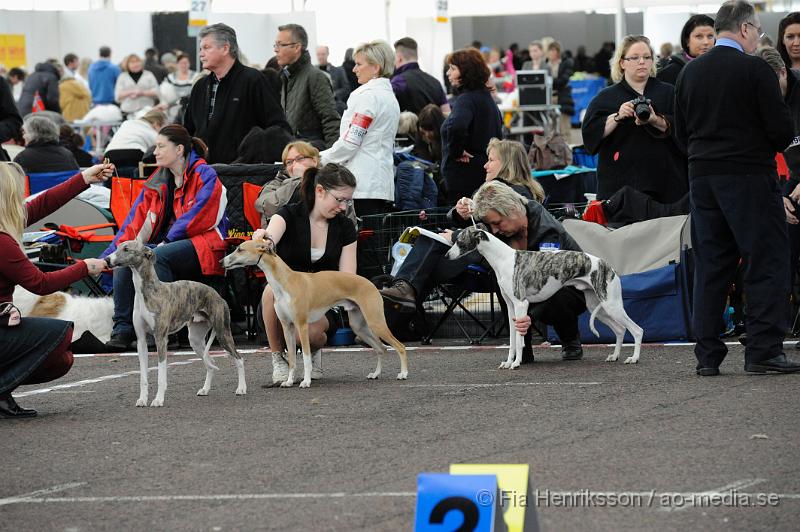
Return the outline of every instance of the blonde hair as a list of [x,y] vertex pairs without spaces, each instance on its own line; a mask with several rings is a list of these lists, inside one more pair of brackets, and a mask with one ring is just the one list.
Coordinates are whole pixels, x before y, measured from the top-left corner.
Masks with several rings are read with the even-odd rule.
[[529,200],[519,194],[507,185],[499,181],[493,180],[482,184],[473,197],[475,218],[483,219],[490,210],[495,210],[501,217],[510,217],[516,215],[525,215],[527,211],[526,206]]
[[533,179],[527,154],[523,145],[517,141],[492,138],[489,142],[486,152],[488,156],[490,150],[494,149],[501,163],[501,166],[496,177],[510,184],[524,186],[530,191],[534,200],[540,203],[544,200],[544,191],[541,185]]
[[309,143],[305,141],[294,141],[287,144],[284,149],[281,156],[281,160],[284,166],[290,150],[293,148],[302,156],[316,158],[319,164],[319,157],[320,155],[319,150]]
[[621,66],[621,62],[627,53],[631,46],[637,43],[645,43],[650,51],[652,59],[649,76],[654,78],[657,72],[656,68],[656,64],[654,51],[649,39],[645,36],[641,35],[627,35],[616,49],[613,57],[610,62],[610,68],[612,81],[616,83],[622,80],[624,76],[624,72]]
[[10,235],[21,245],[22,236],[26,222],[26,210],[24,206],[24,185],[25,173],[19,164],[11,162],[0,162],[0,232],[4,232]]
[[167,117],[165,113],[157,109],[150,109],[146,114],[141,117],[141,120],[147,122],[153,126],[163,127],[167,122]]
[[391,78],[394,71],[394,63],[395,55],[393,50],[387,42],[382,40],[376,40],[361,44],[353,51],[353,58],[360,53],[364,60],[369,64],[375,65],[379,67],[379,76],[387,78]]

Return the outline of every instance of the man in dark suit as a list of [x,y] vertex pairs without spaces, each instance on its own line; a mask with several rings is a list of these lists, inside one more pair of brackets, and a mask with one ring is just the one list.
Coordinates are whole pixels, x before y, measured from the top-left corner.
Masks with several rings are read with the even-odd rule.
[[723,327],[722,317],[728,291],[740,257],[744,260],[744,286],[747,296],[746,323],[748,339],[745,351],[745,372],[800,372],[800,365],[786,358],[782,349],[786,328],[786,302],[789,295],[788,244],[785,218],[774,157],[789,145],[794,135],[792,120],[781,94],[777,78],[764,60],[754,56],[761,32],[759,19],[752,4],[738,0],[723,3],[715,19],[717,42],[712,50],[688,64],[678,78],[676,86],[675,133],[688,150],[693,247],[696,258],[694,285],[693,331],[696,337],[697,375],[715,376],[728,350],[719,337]]

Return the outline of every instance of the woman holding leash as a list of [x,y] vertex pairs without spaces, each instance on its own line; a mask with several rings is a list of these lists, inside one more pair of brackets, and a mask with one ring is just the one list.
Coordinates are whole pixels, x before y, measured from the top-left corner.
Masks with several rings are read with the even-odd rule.
[[[352,205],[357,180],[350,171],[342,165],[330,163],[321,168],[309,167],[305,172],[300,186],[302,201],[285,205],[272,217],[266,229],[258,229],[253,235],[254,240],[266,238],[272,240],[278,254],[292,270],[304,272],[314,272],[332,270],[356,273],[356,229],[352,221],[345,216],[346,209]],[[277,385],[288,377],[288,364],[284,355],[285,345],[282,329],[275,310],[274,294],[270,286],[266,286],[262,298],[262,310],[273,363],[272,385]],[[312,353],[312,379],[318,379],[322,376],[320,350],[327,342],[328,319],[324,317],[308,326]]]
[[19,312],[12,303],[14,289],[17,284],[38,295],[53,293],[88,275],[98,275],[105,267],[104,261],[97,259],[84,259],[56,272],[44,273],[31,263],[23,251],[21,241],[24,228],[57,210],[93,183],[100,183],[112,175],[113,165],[96,165],[78,173],[67,181],[49,189],[25,204],[23,197],[25,173],[18,164],[2,162],[0,166],[0,249],[4,250],[0,263],[0,418],[13,418],[32,417],[38,413],[34,410],[21,408],[10,394],[18,385],[37,384],[54,380],[66,374],[72,366],[73,356],[70,347],[72,340],[73,326],[71,322],[47,318],[20,318]]
[[[225,274],[220,262],[225,252],[226,223],[224,189],[214,169],[205,162],[207,148],[202,140],[190,136],[184,126],[170,125],[161,129],[157,135],[154,155],[159,166],[148,179],[116,237],[100,257],[104,258],[115,251],[118,245],[126,241],[136,239],[155,247],[157,277],[162,281],[168,282],[180,279],[197,280],[204,276],[221,276]],[[133,349],[136,341],[132,320],[135,293],[130,268],[115,269],[113,277],[114,324],[110,341],[106,345],[110,348],[120,350]],[[177,342],[173,336],[169,344],[173,350]]]

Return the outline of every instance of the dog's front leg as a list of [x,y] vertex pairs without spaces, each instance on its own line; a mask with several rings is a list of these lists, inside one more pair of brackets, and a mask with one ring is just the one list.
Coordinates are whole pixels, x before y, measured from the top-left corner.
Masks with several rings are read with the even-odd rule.
[[137,313],[134,309],[133,318],[134,327],[137,339],[137,351],[140,369],[140,395],[136,402],[136,407],[146,407],[148,398],[148,352],[145,329],[142,324],[137,318]]
[[287,361],[289,368],[287,379],[281,385],[281,387],[293,387],[294,376],[296,365],[296,348],[295,329],[294,324],[285,322],[281,319],[281,324],[283,329],[285,342],[287,350]]
[[[524,348],[524,335],[518,332],[515,327],[514,331],[515,345],[514,343],[515,351],[515,357],[513,362],[510,367],[512,370],[517,368],[521,365],[523,346]],[[527,315],[529,304],[527,300],[514,303],[514,309],[515,317],[520,318]]]
[[514,319],[515,315],[515,306],[513,301],[505,293],[501,291],[501,294],[505,300],[507,313],[509,333],[509,349],[507,359],[501,362],[498,368],[501,369],[510,369],[514,358],[516,355],[516,342],[517,336]]
[[164,403],[164,398],[167,385],[167,360],[166,356],[167,350],[167,342],[168,336],[165,330],[163,335],[154,332],[158,356],[158,387],[156,396],[150,404],[151,407],[162,407]]

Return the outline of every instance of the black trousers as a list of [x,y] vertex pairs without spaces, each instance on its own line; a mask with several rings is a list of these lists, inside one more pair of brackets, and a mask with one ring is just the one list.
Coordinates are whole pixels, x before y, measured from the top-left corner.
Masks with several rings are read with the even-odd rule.
[[[480,264],[490,270],[489,265],[477,251],[472,251],[456,259],[448,259],[445,255],[450,247],[427,237],[422,236],[417,239],[394,278],[407,281],[415,290],[418,301],[424,301],[436,285],[446,282],[458,283],[458,276],[462,275],[469,264]],[[564,287],[544,302],[530,305],[528,312],[532,318],[553,326],[562,343],[575,340],[579,334],[577,317],[586,310],[585,299],[580,291],[572,287]]]
[[789,293],[789,245],[784,211],[777,176],[773,174],[765,174],[701,176],[690,179],[691,223],[693,250],[696,258],[694,284],[693,332],[697,339],[695,351],[699,366],[718,367],[728,352],[719,336],[724,331],[723,314],[726,298],[740,258],[744,268],[744,288],[747,300],[745,322],[748,338],[745,354],[746,362],[758,362],[781,354],[786,328],[786,303]]

